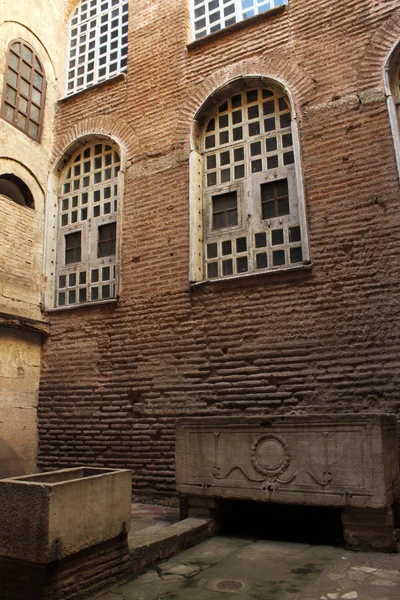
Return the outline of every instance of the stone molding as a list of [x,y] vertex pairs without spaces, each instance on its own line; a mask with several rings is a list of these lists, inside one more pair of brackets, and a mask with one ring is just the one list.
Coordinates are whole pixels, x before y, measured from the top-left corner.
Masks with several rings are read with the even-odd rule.
[[32,332],[41,334],[43,336],[48,336],[50,332],[50,326],[48,321],[42,321],[28,318],[17,315],[12,315],[5,313],[0,313],[0,327],[4,327],[9,328]]

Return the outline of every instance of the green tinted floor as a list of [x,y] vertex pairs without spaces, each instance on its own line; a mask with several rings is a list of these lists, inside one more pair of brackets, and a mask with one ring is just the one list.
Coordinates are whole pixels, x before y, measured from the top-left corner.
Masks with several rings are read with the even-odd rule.
[[346,551],[340,547],[322,546],[250,539],[246,538],[216,536],[166,561],[161,562],[133,581],[115,588],[111,591],[98,597],[102,600],[307,600],[400,600],[400,555],[375,553],[357,553]]

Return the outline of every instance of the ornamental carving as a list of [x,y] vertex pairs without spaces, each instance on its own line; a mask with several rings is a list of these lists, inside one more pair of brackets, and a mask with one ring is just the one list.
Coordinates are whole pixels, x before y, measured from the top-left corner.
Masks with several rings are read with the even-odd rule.
[[254,467],[257,471],[268,478],[272,477],[276,478],[287,469],[291,461],[291,456],[289,451],[289,447],[286,441],[282,436],[276,434],[268,433],[261,436],[253,443],[251,451],[251,460]]

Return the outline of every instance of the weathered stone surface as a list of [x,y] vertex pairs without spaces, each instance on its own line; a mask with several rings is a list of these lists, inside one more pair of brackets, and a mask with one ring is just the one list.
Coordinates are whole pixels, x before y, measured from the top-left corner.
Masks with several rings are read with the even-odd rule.
[[[15,476],[36,471],[36,466],[38,446],[37,431],[37,411],[41,348],[41,335],[32,331],[17,330],[9,327],[2,327],[0,322],[0,437],[10,446],[17,456],[17,461],[10,462],[7,458],[7,465],[0,466],[0,478]],[[0,461],[5,460],[5,455],[0,451]]]
[[158,560],[167,558],[208,538],[216,532],[216,524],[211,520],[192,518],[188,518],[165,528],[161,528],[156,531],[145,531],[129,536],[130,559],[129,568],[129,573],[132,577],[138,575],[144,568]]
[[177,489],[181,494],[195,495],[198,499],[192,506],[205,507],[214,498],[240,498],[261,501],[332,506],[380,508],[389,507],[394,501],[394,488],[398,480],[398,466],[395,416],[365,414],[355,415],[272,416],[248,418],[183,419],[178,421],[176,453],[177,477]]
[[[4,101],[4,81],[6,77],[6,60],[9,43],[21,38],[34,49],[42,64],[45,75],[45,99],[42,112],[44,120],[40,143],[13,125],[4,118],[0,118],[0,175],[11,174],[19,178],[29,189],[34,201],[34,206],[22,206],[0,193],[0,436],[12,446],[27,473],[36,471],[37,465],[38,438],[37,431],[37,411],[42,334],[48,333],[48,326],[41,310],[42,294],[44,288],[43,267],[45,229],[45,200],[54,136],[54,121],[57,101],[62,92],[62,74],[65,63],[64,51],[67,33],[64,18],[64,3],[54,0],[38,0],[34,4],[26,0],[11,2],[0,0],[0,93]],[[19,475],[19,471],[14,471],[3,476]]]
[[395,535],[393,511],[389,508],[375,509],[363,508],[345,507],[342,513],[342,519],[344,535],[346,545],[349,549],[360,550],[368,550],[372,549],[389,552],[397,552],[397,540]]
[[97,469],[87,467],[50,472],[43,474],[7,479],[0,481],[0,556],[41,564],[46,564],[59,560],[97,544],[114,538],[129,531],[131,516],[131,472],[127,470]]

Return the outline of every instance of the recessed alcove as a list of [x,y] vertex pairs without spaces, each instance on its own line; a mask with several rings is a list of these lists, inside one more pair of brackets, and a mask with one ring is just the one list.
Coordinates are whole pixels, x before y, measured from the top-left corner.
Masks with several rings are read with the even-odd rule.
[[334,507],[323,507],[255,502],[243,500],[233,500],[225,499],[218,501],[220,520],[220,532],[225,535],[235,535],[280,541],[313,544],[335,545],[344,543],[343,528],[341,520],[341,509]]

